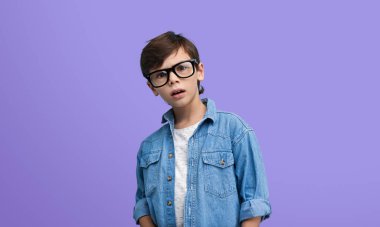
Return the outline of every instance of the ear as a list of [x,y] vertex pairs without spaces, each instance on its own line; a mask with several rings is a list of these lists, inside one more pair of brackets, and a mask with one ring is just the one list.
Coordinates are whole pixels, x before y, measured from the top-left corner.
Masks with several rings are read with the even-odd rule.
[[204,67],[203,63],[200,62],[198,65],[197,72],[197,78],[199,81],[203,81],[204,79]]
[[148,86],[152,91],[155,96],[158,96],[159,94],[156,89],[156,88],[153,87],[149,82],[148,80],[147,83]]

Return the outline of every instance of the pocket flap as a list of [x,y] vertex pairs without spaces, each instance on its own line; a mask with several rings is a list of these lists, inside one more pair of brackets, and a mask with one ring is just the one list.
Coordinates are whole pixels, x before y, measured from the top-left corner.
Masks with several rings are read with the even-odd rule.
[[159,161],[160,157],[161,151],[160,152],[149,154],[147,154],[143,156],[142,157],[140,161],[140,167],[146,168],[150,165],[154,163]]
[[234,158],[232,153],[230,152],[213,152],[209,153],[203,153],[202,156],[203,162],[206,164],[212,165],[221,168],[225,168],[234,164]]

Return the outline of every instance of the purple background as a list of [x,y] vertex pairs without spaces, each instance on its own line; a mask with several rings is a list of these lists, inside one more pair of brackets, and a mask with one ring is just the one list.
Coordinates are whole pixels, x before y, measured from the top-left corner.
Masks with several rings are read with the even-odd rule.
[[134,4],[127,1],[21,1],[0,1],[0,226],[77,227],[134,226],[132,211],[134,206],[136,153],[141,140],[160,126],[161,114],[169,108],[159,97],[154,97],[148,89],[139,69],[139,59],[141,50],[149,39],[168,30],[182,33],[196,43],[205,66],[205,96],[214,99],[218,108],[239,114],[255,129],[261,146],[268,177],[273,214],[262,226],[308,227],[313,226],[379,226],[380,179],[379,174],[379,96],[380,56],[379,1],[247,1],[243,2],[191,1],[140,1]]

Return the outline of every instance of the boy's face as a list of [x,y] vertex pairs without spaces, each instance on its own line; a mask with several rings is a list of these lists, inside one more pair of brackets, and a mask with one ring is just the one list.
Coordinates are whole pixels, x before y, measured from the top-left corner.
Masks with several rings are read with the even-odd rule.
[[[147,83],[152,91],[156,96],[160,95],[166,103],[175,108],[180,108],[185,106],[197,99],[199,99],[199,95],[198,91],[197,80],[202,81],[204,78],[204,73],[203,64],[199,63],[197,68],[195,64],[195,71],[193,75],[187,78],[180,78],[170,71],[169,80],[165,85],[161,87],[155,88],[148,82]],[[166,59],[160,67],[156,69],[152,69],[151,71],[157,71],[155,70],[170,68],[174,65],[180,62],[190,60],[190,56],[185,52],[183,48],[180,48],[177,52],[175,51]],[[179,89],[184,91],[176,95],[172,93]]]

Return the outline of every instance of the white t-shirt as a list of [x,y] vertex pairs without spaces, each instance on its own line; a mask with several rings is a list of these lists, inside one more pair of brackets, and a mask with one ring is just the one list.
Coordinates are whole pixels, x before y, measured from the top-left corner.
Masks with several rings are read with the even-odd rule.
[[176,226],[180,227],[184,226],[184,210],[185,200],[187,189],[187,183],[188,161],[188,143],[189,139],[193,134],[195,130],[200,122],[185,128],[179,129],[174,129],[174,133],[173,140],[174,138],[175,156],[175,186],[174,199],[176,219]]

